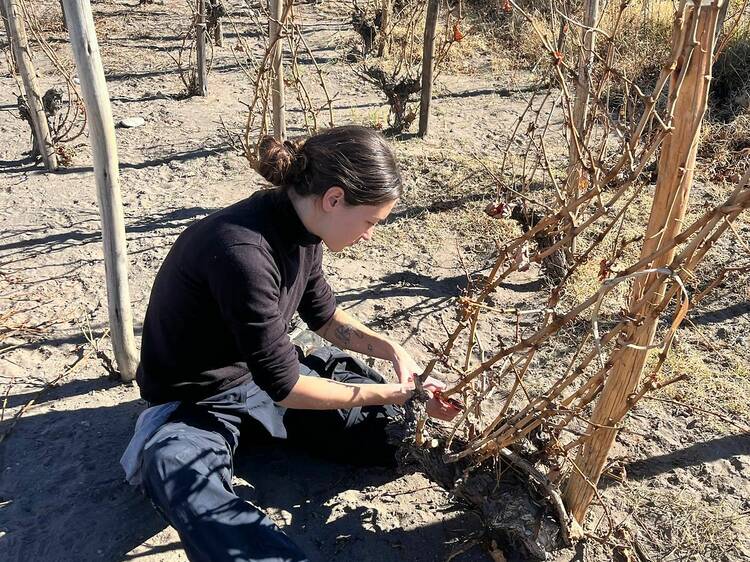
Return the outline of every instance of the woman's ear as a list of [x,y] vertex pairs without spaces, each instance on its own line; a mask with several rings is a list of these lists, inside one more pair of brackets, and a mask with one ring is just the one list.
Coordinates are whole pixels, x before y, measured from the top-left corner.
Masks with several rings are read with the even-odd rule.
[[345,200],[344,195],[344,190],[338,186],[331,186],[325,193],[322,198],[322,207],[325,212],[332,212],[334,209],[343,205]]

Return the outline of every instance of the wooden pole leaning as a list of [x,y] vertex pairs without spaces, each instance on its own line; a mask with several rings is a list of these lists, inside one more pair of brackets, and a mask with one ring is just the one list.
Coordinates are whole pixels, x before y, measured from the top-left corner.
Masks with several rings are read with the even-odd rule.
[[1,0],[3,4],[11,48],[19,74],[22,80],[24,91],[24,96],[33,130],[36,147],[46,168],[50,171],[56,171],[58,167],[58,160],[42,100],[42,93],[37,82],[35,69],[31,58],[22,9],[18,0]]
[[270,4],[269,33],[269,39],[273,48],[271,60],[273,79],[271,86],[272,92],[272,112],[274,132],[274,137],[281,142],[286,138],[285,103],[283,53],[281,37],[283,26],[282,19],[284,15],[284,0],[269,0]]
[[[599,16],[599,0],[584,0],[584,16],[582,32],[582,49],[579,56],[577,80],[575,91],[575,98],[569,136],[569,161],[566,185],[566,195],[567,201],[574,201],[578,198],[580,191],[580,186],[583,175],[583,159],[580,151],[585,140],[590,92],[590,80],[596,40],[596,28]],[[575,254],[575,237],[571,242],[570,252]],[[571,215],[571,221],[575,220],[575,211]],[[570,224],[571,231],[576,225]]]
[[421,139],[429,133],[429,123],[433,83],[433,77],[434,65],[433,61],[434,55],[434,46],[436,31],[439,8],[439,0],[428,0],[424,37],[423,50],[423,60],[421,94],[419,125],[418,135]]
[[206,97],[208,93],[207,78],[207,54],[206,56],[207,23],[206,0],[197,0],[196,7],[197,12],[196,33],[196,47],[197,73],[196,77],[197,95]]
[[102,229],[110,331],[115,359],[123,380],[128,381],[134,379],[137,362],[127,271],[127,258],[125,232],[119,181],[119,166],[112,113],[89,0],[64,0],[71,46],[73,51],[88,119],[89,133]]
[[[682,1],[676,18],[673,34],[673,51],[681,52],[670,86],[669,104],[674,104],[672,128],[662,147],[658,167],[658,177],[650,216],[640,257],[647,257],[668,246],[680,231],[689,198],[702,120],[706,109],[713,57],[716,24],[721,0],[717,0],[711,5]],[[629,398],[638,387],[649,347],[653,342],[659,317],[648,305],[642,316],[628,327],[615,352],[610,372],[591,417],[591,431],[575,459],[576,469],[571,474],[564,493],[564,500],[569,510],[578,522],[582,523],[593,497],[610,449],[618,432],[617,426],[630,408]],[[630,306],[644,299],[649,303],[658,303],[664,295],[667,278],[662,274],[659,283],[654,283],[657,273],[635,279],[630,296]],[[647,268],[667,267],[676,253],[673,248],[659,255]]]

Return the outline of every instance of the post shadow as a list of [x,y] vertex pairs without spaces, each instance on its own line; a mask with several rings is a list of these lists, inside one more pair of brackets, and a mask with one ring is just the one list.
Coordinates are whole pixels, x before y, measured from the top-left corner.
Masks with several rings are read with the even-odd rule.
[[750,434],[746,433],[729,435],[694,444],[690,446],[673,452],[634,461],[625,466],[630,479],[643,480],[678,468],[682,469],[722,459],[730,459],[735,456],[744,455],[750,455]]

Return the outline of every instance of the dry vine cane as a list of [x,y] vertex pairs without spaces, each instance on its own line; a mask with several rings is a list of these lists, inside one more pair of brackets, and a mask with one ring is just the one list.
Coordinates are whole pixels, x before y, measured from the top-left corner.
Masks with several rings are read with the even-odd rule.
[[[274,75],[272,64],[273,53],[278,41],[286,43],[289,47],[291,63],[290,78],[283,82],[293,87],[303,118],[303,126],[309,135],[320,129],[321,113],[326,113],[325,122],[327,126],[333,126],[333,100],[323,75],[323,71],[316,59],[304,35],[302,25],[297,22],[293,3],[286,2],[280,20],[280,33],[278,37],[269,37],[268,30],[269,13],[263,5],[248,5],[253,28],[259,36],[264,38],[265,48],[260,56],[255,55],[252,47],[239,31],[236,21],[229,15],[224,16],[236,33],[237,43],[232,53],[241,70],[251,81],[253,86],[250,103],[246,104],[247,115],[243,133],[235,133],[224,127],[230,142],[237,149],[254,165],[257,161],[257,149],[260,139],[269,134],[271,123],[271,92]],[[304,56],[311,61],[315,76],[315,81],[324,100],[320,103],[310,84],[303,75],[299,62]]]

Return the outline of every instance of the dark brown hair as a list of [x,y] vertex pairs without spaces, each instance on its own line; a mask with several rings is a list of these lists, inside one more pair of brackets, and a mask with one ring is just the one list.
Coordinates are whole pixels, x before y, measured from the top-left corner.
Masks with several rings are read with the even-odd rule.
[[299,138],[280,142],[272,137],[264,137],[259,144],[259,157],[256,169],[266,180],[288,192],[292,190],[300,196],[323,195],[330,187],[339,186],[344,190],[345,201],[352,205],[376,205],[400,198],[402,191],[402,179],[394,156],[384,137],[376,131],[359,126],[347,125],[324,130],[308,138]]

